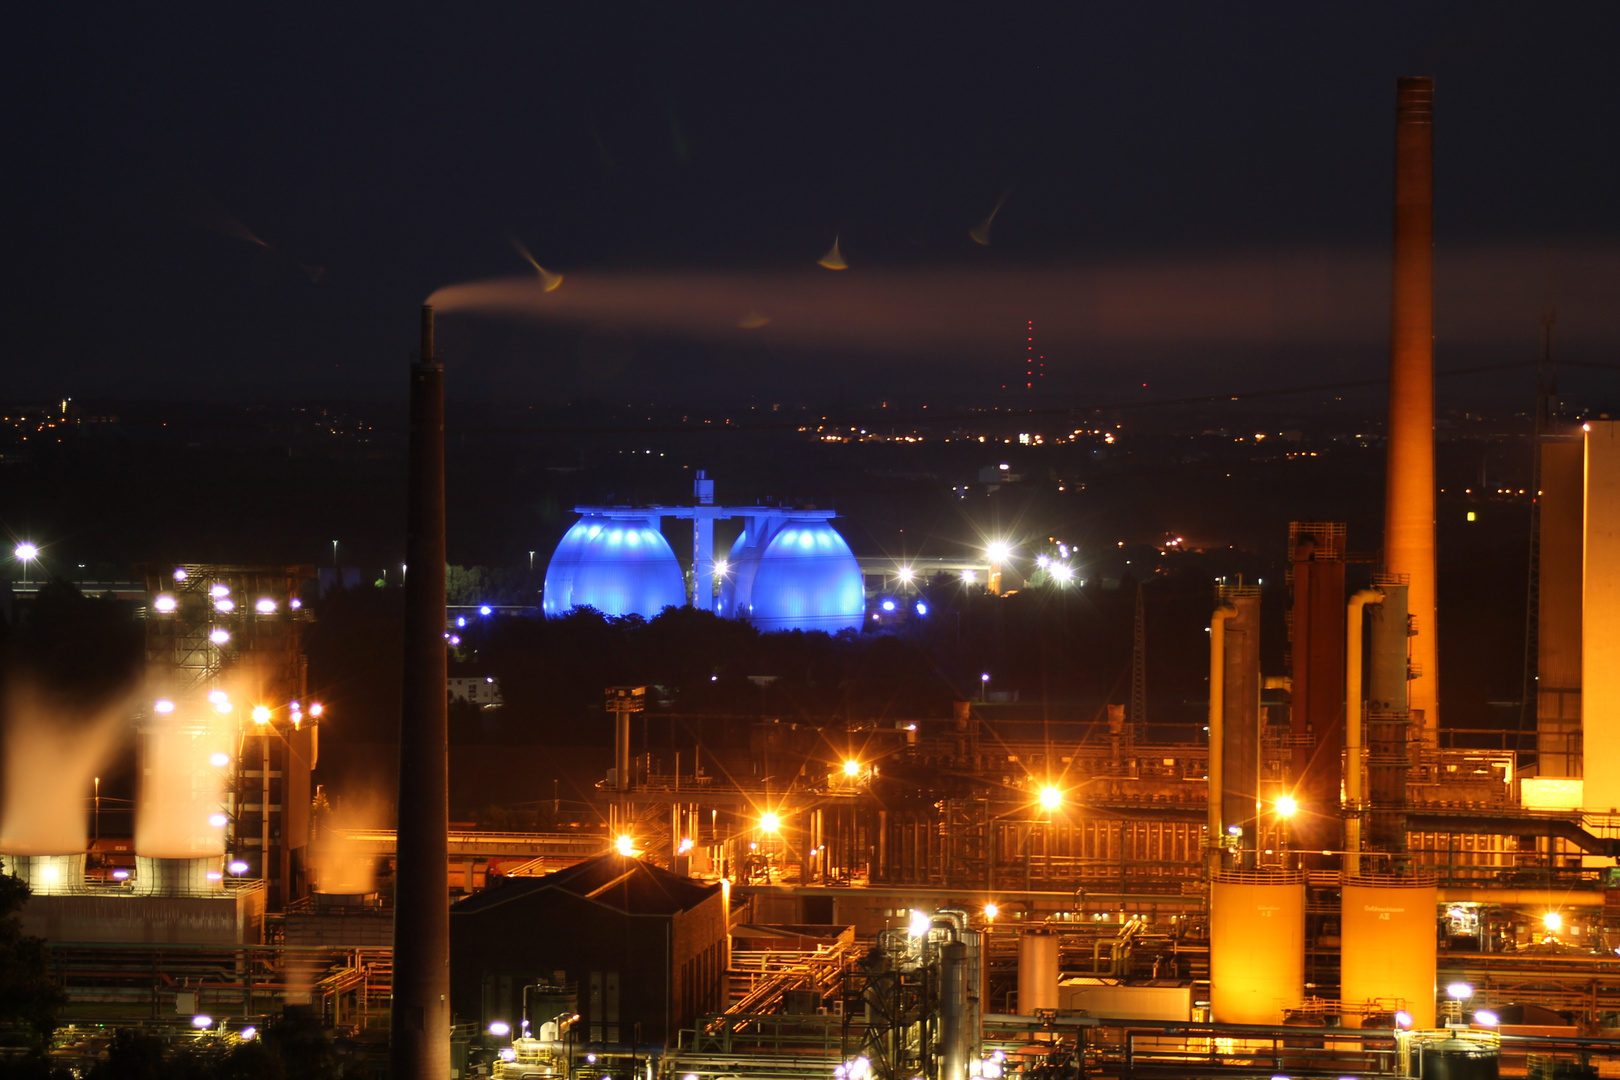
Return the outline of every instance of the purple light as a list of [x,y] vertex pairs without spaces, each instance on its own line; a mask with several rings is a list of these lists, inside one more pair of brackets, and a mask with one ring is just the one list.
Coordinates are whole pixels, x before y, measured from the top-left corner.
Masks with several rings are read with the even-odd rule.
[[249,864],[241,860],[232,860],[227,867],[230,873],[234,875],[241,875],[246,873],[249,869]]
[[112,876],[114,880],[121,881],[128,880],[131,876],[129,871],[125,869],[118,869],[113,871]]

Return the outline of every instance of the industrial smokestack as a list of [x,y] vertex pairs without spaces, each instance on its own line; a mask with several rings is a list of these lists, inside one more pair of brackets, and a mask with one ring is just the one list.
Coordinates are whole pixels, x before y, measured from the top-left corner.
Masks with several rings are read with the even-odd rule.
[[1409,611],[1416,625],[1410,653],[1415,678],[1410,688],[1410,707],[1427,743],[1435,744],[1438,720],[1437,663],[1433,366],[1433,229],[1432,134],[1433,80],[1425,76],[1398,79],[1393,244],[1393,290],[1384,561],[1387,573],[1405,577],[1409,584]]
[[398,1080],[441,1080],[450,1070],[449,955],[447,868],[448,814],[446,658],[444,634],[446,552],[443,417],[443,368],[434,350],[432,306],[423,305],[420,358],[411,367],[405,602],[404,676],[400,739],[390,1076]]

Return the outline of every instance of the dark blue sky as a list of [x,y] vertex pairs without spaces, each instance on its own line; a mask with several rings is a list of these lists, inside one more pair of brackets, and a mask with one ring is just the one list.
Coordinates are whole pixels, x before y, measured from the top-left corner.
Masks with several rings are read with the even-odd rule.
[[[4,294],[11,360],[4,396],[400,397],[416,304],[441,285],[524,271],[511,236],[563,273],[811,267],[837,233],[853,268],[959,265],[993,276],[997,267],[1075,261],[1089,266],[1273,253],[1381,250],[1388,238],[1393,79],[1402,73],[1437,76],[1437,228],[1441,249],[1614,250],[1620,243],[1620,203],[1614,196],[1620,116],[1620,8],[1612,4],[1411,4],[818,5],[32,5],[10,13],[5,49]],[[840,385],[927,387],[915,364],[842,349],[740,356],[736,347],[638,337],[633,361],[609,379],[579,361],[574,332],[463,316],[444,328],[463,398],[671,395],[726,371],[739,390],[816,399]],[[1236,353],[1116,347],[1050,359],[1055,374],[1148,367],[1159,382],[1252,387],[1297,364],[1352,378],[1379,371],[1377,342],[1325,340]],[[1506,302],[1524,307],[1524,338],[1447,350],[1447,310],[1441,311],[1441,363],[1532,353],[1540,304],[1560,301],[1569,349],[1611,361],[1620,328],[1579,323],[1620,290],[1602,257],[1582,281],[1548,271],[1543,286]],[[972,389],[997,356],[958,357],[945,384]],[[973,246],[966,233],[1005,194],[989,250]]]

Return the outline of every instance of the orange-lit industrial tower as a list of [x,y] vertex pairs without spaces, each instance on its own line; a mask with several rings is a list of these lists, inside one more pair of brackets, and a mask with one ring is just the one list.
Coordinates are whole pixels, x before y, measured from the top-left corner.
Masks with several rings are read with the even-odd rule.
[[1438,722],[1437,664],[1433,353],[1433,228],[1432,129],[1433,79],[1426,77],[1407,77],[1398,79],[1393,242],[1393,289],[1384,560],[1387,573],[1404,576],[1409,583],[1408,603],[1416,634],[1411,643],[1412,679],[1409,698],[1413,719],[1420,724],[1425,741],[1433,744]]

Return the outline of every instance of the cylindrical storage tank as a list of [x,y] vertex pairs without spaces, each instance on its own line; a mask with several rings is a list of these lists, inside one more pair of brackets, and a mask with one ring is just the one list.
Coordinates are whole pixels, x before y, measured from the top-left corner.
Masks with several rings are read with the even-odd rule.
[[1416,1034],[1410,1040],[1411,1074],[1429,1080],[1498,1080],[1500,1073],[1500,1042],[1496,1036],[1462,1038],[1455,1034],[1437,1035]]
[[1417,1030],[1435,1026],[1437,910],[1437,888],[1432,878],[1402,878],[1346,875],[1341,888],[1341,1003],[1347,1008],[1342,1021],[1347,1028],[1361,1025],[1361,1014],[1350,1011],[1358,1006],[1380,1011],[1399,1009],[1409,1012]]
[[1059,936],[1047,929],[1028,929],[1020,936],[1018,958],[1018,988],[1017,1007],[1019,1015],[1032,1016],[1041,1010],[1056,1010],[1059,1006]]
[[824,519],[789,519],[772,535],[760,554],[747,599],[747,613],[731,612],[748,619],[762,631],[817,630],[832,633],[861,627],[865,617],[864,581],[859,564],[842,536]]
[[1210,996],[1212,1019],[1219,1023],[1281,1024],[1286,1010],[1301,1006],[1303,998],[1305,935],[1305,880],[1295,872],[1231,872],[1219,873],[1210,886]]
[[196,897],[222,893],[225,889],[220,858],[175,859],[150,857],[137,855],[132,893],[139,896]]
[[26,882],[34,895],[68,895],[82,892],[86,855],[82,853],[59,855],[0,855],[5,867],[5,872]]
[[612,517],[588,514],[567,531],[547,567],[542,598],[542,612],[549,617],[562,616],[575,607],[588,606],[614,618],[634,614],[652,618],[669,606],[682,606],[686,601],[684,577],[673,548],[647,517]]

